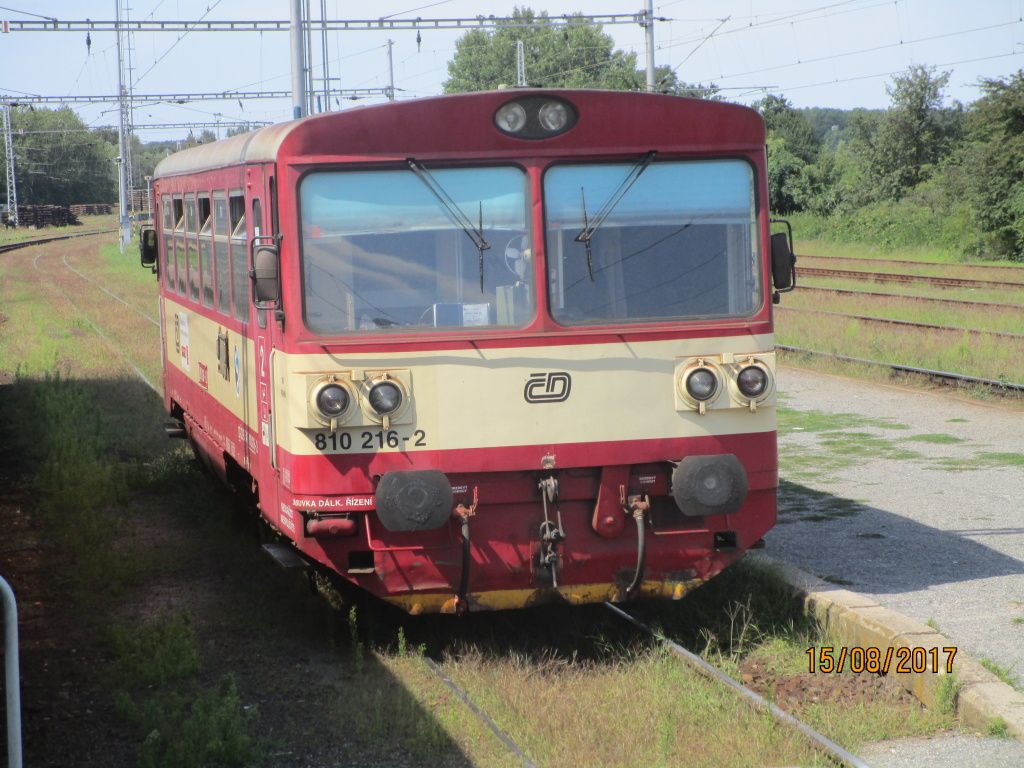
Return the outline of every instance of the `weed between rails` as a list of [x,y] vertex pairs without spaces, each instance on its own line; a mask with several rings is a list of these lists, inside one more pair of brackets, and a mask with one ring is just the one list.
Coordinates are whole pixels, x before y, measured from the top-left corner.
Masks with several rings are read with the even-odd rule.
[[111,685],[115,692],[115,707],[120,716],[143,735],[138,764],[144,768],[202,768],[206,766],[239,766],[249,764],[257,753],[250,729],[259,713],[254,709],[243,709],[234,680],[228,674],[212,685],[203,685],[200,677],[201,665],[198,644],[186,616],[158,618],[149,622],[117,626],[110,630],[110,641],[115,653]]

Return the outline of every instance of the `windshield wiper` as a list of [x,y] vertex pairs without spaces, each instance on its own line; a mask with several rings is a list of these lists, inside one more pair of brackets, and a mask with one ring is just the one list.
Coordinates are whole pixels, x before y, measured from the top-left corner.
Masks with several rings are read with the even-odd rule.
[[598,229],[614,209],[622,198],[639,178],[651,163],[658,152],[653,149],[644,155],[630,170],[618,187],[599,209],[592,223],[588,221],[584,190],[581,186],[581,202],[583,221],[583,229],[575,236],[574,240],[585,245],[587,260],[588,274],[591,280],[594,280],[593,274],[591,240]]
[[482,207],[482,200],[479,204],[479,223],[476,228],[458,205],[423,165],[413,158],[407,158],[406,162],[409,167],[432,193],[440,203],[452,222],[461,228],[477,248],[479,255],[479,265],[480,291],[484,291],[484,251],[490,249],[490,245],[483,236]]

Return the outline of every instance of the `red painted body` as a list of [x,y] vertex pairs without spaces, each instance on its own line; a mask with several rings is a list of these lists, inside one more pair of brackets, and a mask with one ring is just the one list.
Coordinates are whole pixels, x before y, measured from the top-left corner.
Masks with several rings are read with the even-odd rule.
[[[605,92],[558,92],[578,106],[578,125],[563,135],[539,141],[512,139],[493,128],[493,111],[520,92],[509,91],[409,101],[303,119],[283,138],[272,159],[242,163],[226,155],[220,166],[193,173],[159,175],[154,182],[154,199],[188,192],[243,191],[248,213],[257,197],[263,202],[259,233],[279,232],[284,324],[267,315],[263,328],[253,307],[243,322],[169,290],[162,275],[169,265],[161,236],[161,301],[172,300],[253,346],[256,361],[252,376],[257,412],[247,425],[195,378],[165,360],[164,387],[167,410],[184,421],[190,437],[219,473],[240,472],[252,477],[262,515],[305,555],[379,596],[453,595],[459,586],[463,543],[457,518],[437,531],[389,533],[373,512],[376,480],[387,471],[441,469],[455,490],[455,504],[470,505],[475,488],[480,502],[471,522],[471,592],[531,591],[519,604],[550,597],[551,575],[537,564],[538,527],[543,517],[537,486],[542,455],[558,454],[559,507],[566,532],[559,580],[568,585],[629,583],[635,562],[636,536],[633,520],[623,513],[618,488],[651,496],[645,580],[682,583],[712,577],[775,524],[777,473],[775,431],[684,438],[542,444],[530,443],[461,450],[433,444],[429,450],[389,453],[294,455],[278,447],[273,458],[257,426],[271,410],[269,353],[343,355],[494,350],[763,335],[773,332],[769,300],[750,318],[566,328],[555,322],[546,306],[542,172],[551,163],[580,157],[592,161],[631,159],[654,147],[660,159],[729,157],[745,159],[755,170],[759,238],[769,243],[763,123],[757,114],[743,107],[659,96]],[[526,328],[339,337],[317,336],[304,327],[301,311],[297,185],[304,172],[323,167],[397,168],[407,156],[434,165],[519,164],[529,176],[536,269],[537,316]],[[678,514],[670,495],[670,462],[688,455],[735,453],[748,473],[750,493],[735,514],[689,519]],[[218,361],[209,351],[193,350],[213,379]],[[715,532],[735,532],[737,546],[715,549]],[[770,286],[767,247],[763,247],[763,283]],[[169,357],[176,355],[175,339],[164,342]],[[250,216],[247,236],[257,234]]]

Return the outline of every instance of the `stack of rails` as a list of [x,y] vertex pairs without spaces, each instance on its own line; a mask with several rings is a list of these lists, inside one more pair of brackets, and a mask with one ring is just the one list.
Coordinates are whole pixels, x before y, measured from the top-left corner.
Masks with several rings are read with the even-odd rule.
[[[74,212],[68,206],[52,205],[19,205],[17,209],[18,213],[18,226],[23,227],[35,227],[79,225],[81,223]],[[7,223],[9,214],[3,213],[3,223]]]
[[78,204],[70,206],[71,213],[76,216],[91,215],[111,215],[113,208],[112,204],[93,203],[91,204]]

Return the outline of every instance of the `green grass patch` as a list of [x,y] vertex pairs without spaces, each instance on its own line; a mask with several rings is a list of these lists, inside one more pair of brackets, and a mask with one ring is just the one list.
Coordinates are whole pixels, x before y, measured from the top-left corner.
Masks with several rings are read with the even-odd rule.
[[1024,467],[1024,453],[1008,452],[980,452],[975,455],[974,459],[983,465],[989,467]]
[[1019,682],[1016,677],[1012,674],[1011,668],[1001,665],[994,661],[986,657],[980,657],[979,662],[982,666],[994,675],[1001,681],[1015,688],[1019,688]]
[[1002,717],[995,717],[990,719],[986,726],[986,735],[997,738],[1009,738],[1010,734],[1007,722]]
[[923,433],[904,438],[907,440],[917,442],[922,442],[936,444],[956,444],[966,442],[965,439],[957,437],[953,435],[942,433]]
[[946,419],[947,423],[969,423],[968,419],[958,417],[954,417],[956,418]]
[[870,417],[859,414],[827,412],[813,409],[797,409],[780,406],[777,410],[778,430],[780,435],[801,431],[812,432],[834,432],[865,427],[876,427],[882,429],[907,430],[910,426],[888,418]]
[[148,768],[202,768],[206,766],[248,766],[257,755],[256,742],[251,733],[255,712],[243,708],[235,683],[229,675],[212,684],[200,680],[200,657],[197,643],[188,619],[179,616],[158,618],[148,622],[118,627],[111,631],[110,641],[114,654],[112,685],[118,714],[138,732],[140,738],[139,765]]

